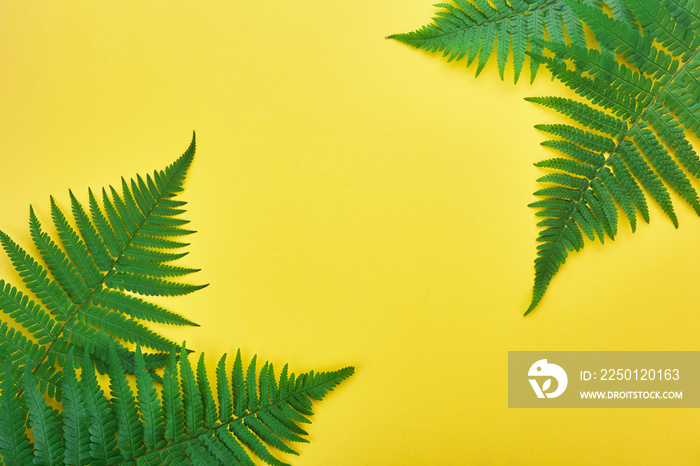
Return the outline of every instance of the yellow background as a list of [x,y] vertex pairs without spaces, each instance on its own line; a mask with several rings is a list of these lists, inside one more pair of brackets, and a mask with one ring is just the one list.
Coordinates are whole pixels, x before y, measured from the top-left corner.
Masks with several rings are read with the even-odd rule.
[[[525,96],[569,93],[543,73],[532,87],[525,78],[514,87],[510,68],[503,83],[492,63],[477,80],[472,71],[384,38],[388,34],[415,29],[428,21],[435,9],[425,0],[267,2],[77,1],[4,1],[0,6],[0,228],[29,248],[28,205],[33,203],[45,225],[50,225],[49,194],[68,210],[68,188],[85,200],[87,187],[98,188],[167,165],[183,152],[196,129],[197,153],[184,193],[195,234],[185,265],[203,269],[191,279],[211,286],[192,295],[167,301],[168,306],[201,324],[201,328],[163,329],[165,334],[207,354],[211,366],[223,352],[241,351],[301,371],[356,365],[357,373],[317,406],[309,444],[300,446],[293,465],[632,464],[691,464],[700,462],[700,414],[695,410],[516,410],[507,408],[507,351],[512,350],[699,350],[697,304],[700,220],[677,200],[681,227],[677,231],[655,206],[650,223],[633,235],[625,224],[614,244],[588,244],[582,253],[571,256],[535,313],[523,319],[531,289],[537,230],[534,212],[527,207],[541,172],[533,163],[553,154],[537,145],[546,137],[531,126],[558,120],[554,113],[524,101]],[[1,259],[0,274],[14,278],[8,260]]]

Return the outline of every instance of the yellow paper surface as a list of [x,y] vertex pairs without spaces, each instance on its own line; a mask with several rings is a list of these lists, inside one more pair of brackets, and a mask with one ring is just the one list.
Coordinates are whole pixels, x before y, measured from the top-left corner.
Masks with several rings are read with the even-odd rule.
[[[270,2],[76,1],[3,2],[0,6],[0,174],[0,228],[28,248],[28,205],[33,204],[44,225],[50,225],[49,195],[69,211],[68,188],[85,200],[88,187],[99,188],[166,166],[184,151],[195,129],[198,149],[184,192],[192,228],[198,231],[182,264],[203,269],[191,279],[211,286],[190,296],[161,301],[200,324],[201,328],[160,328],[166,335],[206,354],[211,371],[220,355],[237,351],[299,371],[335,369],[354,364],[358,373],[316,406],[309,444],[298,445],[301,457],[281,456],[296,466],[419,465],[697,464],[700,460],[700,417],[693,409],[517,410],[507,408],[507,355],[509,350],[699,350],[697,302],[700,220],[674,196],[681,226],[678,230],[652,205],[650,225],[641,224],[634,236],[623,219],[617,241],[593,244],[568,258],[539,307],[525,319],[534,273],[536,218],[528,207],[543,171],[532,164],[554,154],[538,144],[547,138],[532,127],[535,123],[562,122],[554,113],[522,100],[526,96],[571,95],[544,72],[533,86],[524,77],[514,86],[510,65],[502,83],[492,62],[477,80],[472,71],[383,37],[425,25],[435,9],[424,0]],[[18,283],[7,258],[1,258],[0,274]]]

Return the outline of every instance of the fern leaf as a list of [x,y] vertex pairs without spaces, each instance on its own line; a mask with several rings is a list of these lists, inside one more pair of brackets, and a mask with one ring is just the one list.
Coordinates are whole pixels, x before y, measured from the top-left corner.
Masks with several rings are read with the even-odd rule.
[[[271,464],[283,464],[270,449],[297,454],[286,442],[308,442],[298,423],[310,423],[311,405],[352,374],[353,368],[322,374],[288,375],[286,365],[277,383],[272,365],[266,362],[258,371],[255,356],[245,369],[239,350],[230,375],[222,357],[216,373],[218,405],[201,356],[195,377],[184,346],[179,347],[141,324],[142,320],[179,325],[195,325],[190,321],[134,295],[179,295],[201,288],[163,278],[184,276],[197,270],[166,264],[185,255],[183,243],[172,239],[193,233],[183,227],[184,202],[175,197],[182,191],[185,174],[194,154],[194,141],[186,153],[164,170],[128,181],[122,179],[120,192],[113,188],[103,189],[100,200],[89,190],[89,214],[71,191],[70,196],[75,229],[52,197],[51,211],[59,242],[44,230],[34,210],[30,208],[30,232],[41,259],[34,258],[1,231],[0,241],[30,293],[26,295],[0,279],[0,311],[21,326],[19,330],[0,320],[0,436],[0,455],[4,464],[184,464],[255,464],[251,455]],[[107,398],[94,370],[108,374],[111,397]],[[63,414],[48,406],[45,394],[62,404]],[[134,374],[136,393],[132,389],[126,374]],[[160,352],[144,354],[141,347],[148,347]],[[162,379],[153,370],[166,366]],[[127,350],[126,343],[135,343],[135,351]],[[158,393],[158,384],[162,382],[162,397]]]
[[[128,181],[122,178],[120,191],[112,187],[103,190],[100,201],[89,189],[89,214],[71,191],[71,209],[77,229],[73,227],[54,198],[50,198],[51,214],[58,240],[54,239],[43,227],[34,209],[30,207],[29,224],[31,237],[39,254],[34,257],[4,233],[0,232],[0,243],[30,293],[26,295],[4,280],[0,280],[0,311],[24,328],[19,332],[0,325],[0,348],[10,361],[28,361],[42,391],[48,391],[51,396],[61,396],[60,372],[55,370],[55,364],[63,365],[68,350],[80,358],[86,352],[94,358],[99,370],[107,364],[110,341],[115,341],[118,356],[127,370],[133,367],[134,352],[126,350],[123,343],[135,343],[167,354],[173,343],[139,322],[143,320],[174,325],[196,325],[191,321],[137,296],[177,296],[203,288],[174,280],[197,270],[163,263],[184,256],[184,243],[172,239],[193,233],[181,227],[188,222],[182,218],[184,202],[178,199],[188,169],[194,157],[195,143],[194,137],[187,151],[164,170]],[[165,357],[144,355],[151,371],[158,361],[165,363]]]
[[[573,43],[586,45],[579,13],[563,0],[514,0],[494,2],[494,7],[487,0],[455,0],[454,3],[435,5],[440,8],[432,23],[410,33],[396,34],[387,37],[414,47],[432,52],[441,52],[448,61],[467,59],[467,67],[478,57],[477,76],[481,73],[495,47],[497,64],[500,77],[504,80],[504,70],[507,59],[513,56],[514,78],[516,84],[523,69],[525,54],[539,55],[542,50],[546,34],[550,40],[564,42],[567,38]],[[631,25],[635,24],[633,14],[622,0],[606,0],[605,4],[612,10],[614,17]],[[539,64],[536,60],[532,60],[530,69],[531,83],[535,79]],[[591,0],[582,0],[583,4],[600,10],[603,6]]]
[[[297,454],[288,442],[307,443],[306,432],[297,424],[309,422],[313,402],[321,400],[338,385],[353,374],[354,368],[348,367],[337,371],[288,375],[286,365],[278,381],[270,363],[265,362],[260,370],[256,369],[257,357],[249,363],[246,378],[242,377],[243,360],[237,352],[238,365],[227,376],[224,357],[219,362],[216,379],[226,387],[216,387],[220,397],[229,408],[223,408],[214,398],[202,355],[197,365],[196,381],[184,344],[172,347],[166,364],[161,398],[145,366],[144,358],[138,345],[135,352],[136,396],[127,380],[127,373],[115,345],[110,345],[106,361],[111,397],[108,402],[95,375],[93,363],[86,353],[79,357],[69,348],[62,380],[62,416],[47,404],[37,386],[28,364],[24,364],[23,393],[9,377],[0,382],[0,414],[0,453],[5,464],[28,464],[34,457],[36,464],[82,464],[165,464],[188,465],[236,464],[251,466],[256,464],[251,455],[271,465],[286,465],[272,451]],[[223,422],[217,414],[233,407],[232,393],[240,392],[239,384],[264,394],[247,402],[239,414],[230,411]],[[5,363],[5,370],[13,375],[19,371],[18,364]],[[82,371],[79,380],[73,367],[75,361]],[[25,433],[30,428],[34,439],[33,445]],[[229,376],[234,382],[233,391],[229,391]]]
[[[700,134],[700,106],[696,99],[700,94],[700,28],[687,28],[700,11],[698,3],[642,0],[630,0],[628,4],[641,29],[609,4],[614,13],[612,18],[591,5],[573,0],[562,0],[593,29],[601,50],[555,41],[546,44],[556,57],[539,58],[557,78],[590,103],[558,98],[534,98],[528,100],[551,108],[589,129],[562,125],[537,125],[539,129],[560,138],[543,143],[567,156],[542,161],[538,166],[557,171],[538,180],[547,185],[534,194],[544,198],[531,206],[538,208],[540,232],[532,299],[526,314],[534,309],[570,251],[582,249],[584,235],[592,240],[595,234],[602,243],[605,235],[613,239],[617,232],[620,210],[635,231],[637,212],[648,223],[647,195],[659,205],[677,228],[678,222],[669,191],[673,190],[700,215],[700,198],[688,176],[700,177],[700,161],[688,138]],[[568,69],[564,60],[571,60],[575,69]]]

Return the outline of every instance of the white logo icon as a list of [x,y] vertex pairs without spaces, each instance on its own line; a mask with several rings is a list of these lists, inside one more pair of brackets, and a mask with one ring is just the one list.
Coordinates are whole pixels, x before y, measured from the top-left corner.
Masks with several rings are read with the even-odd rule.
[[[566,373],[559,365],[547,363],[547,359],[543,359],[534,363],[529,369],[528,376],[533,377],[549,377],[544,382],[540,388],[537,379],[530,378],[529,381],[538,398],[555,398],[561,395],[566,389],[568,382],[568,378]],[[557,383],[557,387],[553,392],[547,393],[547,390],[551,387],[552,378],[556,379]]]

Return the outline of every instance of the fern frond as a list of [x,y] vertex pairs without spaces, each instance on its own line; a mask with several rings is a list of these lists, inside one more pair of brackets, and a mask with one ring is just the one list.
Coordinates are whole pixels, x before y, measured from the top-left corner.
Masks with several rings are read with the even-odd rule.
[[[557,171],[538,179],[547,186],[534,193],[542,199],[530,205],[538,209],[540,231],[532,300],[526,315],[539,303],[551,280],[571,252],[583,248],[585,236],[592,239],[616,238],[620,210],[635,231],[638,213],[648,222],[647,196],[660,206],[676,227],[679,223],[669,191],[674,191],[700,215],[700,198],[688,176],[700,177],[700,161],[688,138],[700,134],[700,30],[692,19],[700,15],[700,5],[695,2],[680,2],[645,0],[628,0],[627,4],[641,25],[641,30],[607,15],[590,5],[573,0],[564,0],[569,7],[590,26],[600,43],[600,50],[559,42],[548,43],[547,47],[554,52],[554,57],[536,57],[560,80],[590,103],[586,103],[557,98],[535,98],[527,100],[547,106],[574,120],[579,126],[557,125],[538,125],[539,129],[560,138],[542,143],[565,155],[541,162],[537,166]],[[564,60],[570,60],[575,69],[569,69]]]
[[[330,372],[287,375],[286,366],[277,380],[272,365],[266,362],[258,372],[255,361],[249,364],[247,374],[242,381],[231,370],[232,388],[226,373],[225,354],[219,361],[216,380],[219,402],[215,401],[202,356],[199,360],[195,377],[183,343],[177,354],[175,345],[169,354],[160,398],[156,386],[143,366],[143,356],[138,345],[135,354],[137,395],[133,393],[115,346],[109,345],[107,362],[111,396],[108,400],[96,378],[93,363],[87,356],[69,358],[62,379],[62,416],[46,404],[31,373],[25,363],[24,393],[6,379],[1,382],[0,409],[0,451],[4,464],[27,464],[33,457],[45,464],[59,464],[64,457],[66,464],[108,464],[255,465],[254,457],[273,465],[286,465],[271,452],[277,450],[297,455],[289,442],[307,442],[306,433],[298,424],[307,423],[313,402],[319,401],[355,371],[352,367]],[[224,416],[225,422],[217,415],[234,406],[233,393],[254,392],[240,413]],[[21,369],[14,363],[5,370],[14,373]],[[81,368],[80,380],[76,377],[73,362]],[[27,428],[34,439],[33,445],[26,434]],[[243,365],[239,350],[237,359]]]
[[111,341],[116,340],[116,355],[128,371],[134,366],[134,354],[123,345],[133,343],[162,352],[165,356],[145,356],[150,371],[164,362],[173,342],[147,328],[141,321],[150,321],[174,325],[196,325],[189,320],[137,296],[174,296],[186,294],[204,287],[171,280],[197,270],[163,263],[183,256],[186,243],[173,240],[194,233],[181,227],[188,222],[182,218],[184,202],[176,197],[182,190],[186,173],[194,157],[195,137],[183,155],[163,170],[128,181],[121,179],[121,191],[111,187],[102,190],[101,201],[89,190],[89,213],[72,192],[69,193],[75,229],[52,196],[50,200],[51,215],[58,239],[54,240],[44,228],[34,210],[30,206],[29,223],[31,236],[39,255],[34,257],[4,233],[0,231],[0,243],[31,295],[26,295],[4,280],[0,280],[0,311],[20,325],[24,330],[11,330],[4,320],[0,330],[0,355],[8,362],[21,364],[28,361],[30,371],[39,381],[40,390],[52,396],[61,396],[61,373],[55,370],[56,365],[64,366],[68,352],[81,359],[86,353],[94,358],[98,369],[104,368],[110,356],[108,349]]
[[[478,58],[476,76],[480,74],[495,49],[499,74],[502,80],[507,60],[512,56],[514,71],[514,80],[516,84],[523,69],[526,54],[540,55],[544,47],[546,35],[550,40],[564,42],[566,38],[573,43],[586,46],[580,15],[562,0],[502,0],[491,3],[487,0],[454,0],[453,3],[435,5],[441,8],[433,19],[433,23],[413,32],[388,36],[413,47],[433,52],[441,52],[448,61],[466,59],[468,67]],[[617,19],[633,26],[635,19],[623,0],[606,0],[602,3],[591,0],[581,0],[600,10],[606,4]],[[535,79],[539,64],[538,60],[531,60],[530,72],[531,82]]]

